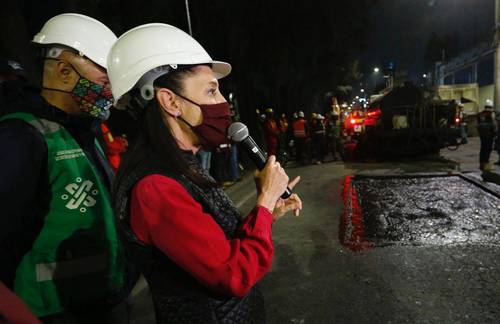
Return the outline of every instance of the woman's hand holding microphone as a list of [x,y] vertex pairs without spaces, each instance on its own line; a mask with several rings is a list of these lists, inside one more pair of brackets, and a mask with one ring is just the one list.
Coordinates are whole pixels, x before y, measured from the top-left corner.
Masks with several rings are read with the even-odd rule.
[[298,195],[294,193],[287,199],[280,198],[288,186],[291,190],[300,180],[300,175],[288,184],[289,178],[281,166],[279,162],[276,162],[276,156],[270,156],[265,167],[261,171],[256,173],[255,179],[257,190],[257,204],[270,210],[273,214],[273,220],[276,221],[290,211],[294,211],[295,216],[299,216],[302,207],[302,203]]

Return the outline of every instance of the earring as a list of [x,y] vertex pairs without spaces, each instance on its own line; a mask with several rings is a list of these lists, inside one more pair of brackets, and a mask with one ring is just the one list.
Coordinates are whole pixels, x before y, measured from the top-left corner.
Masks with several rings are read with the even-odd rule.
[[176,113],[176,117],[182,116],[181,115],[181,111],[177,111]]

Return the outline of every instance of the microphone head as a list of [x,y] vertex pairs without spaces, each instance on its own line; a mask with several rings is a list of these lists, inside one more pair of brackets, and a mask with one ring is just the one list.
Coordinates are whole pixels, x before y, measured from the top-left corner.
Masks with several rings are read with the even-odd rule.
[[238,143],[244,140],[245,138],[249,136],[249,132],[247,126],[244,124],[240,122],[233,122],[229,127],[227,132],[229,137],[231,141]]

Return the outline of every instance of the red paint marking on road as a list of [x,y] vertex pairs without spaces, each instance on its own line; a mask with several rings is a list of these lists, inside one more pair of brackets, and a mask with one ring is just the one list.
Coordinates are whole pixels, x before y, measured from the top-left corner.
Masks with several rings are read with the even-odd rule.
[[343,245],[355,252],[365,251],[374,247],[373,243],[366,240],[363,220],[362,209],[359,203],[359,199],[356,191],[352,184],[353,176],[346,176],[344,180],[343,196],[344,204],[344,211],[341,219],[339,233],[339,239],[342,245]]

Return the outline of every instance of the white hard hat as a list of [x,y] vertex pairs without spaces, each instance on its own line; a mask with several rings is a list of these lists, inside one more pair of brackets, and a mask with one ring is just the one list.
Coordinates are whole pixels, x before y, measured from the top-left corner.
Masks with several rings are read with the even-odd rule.
[[304,117],[305,116],[303,111],[299,111],[298,116],[300,117]]
[[160,76],[167,73],[171,68],[176,69],[178,65],[211,64],[216,77],[221,78],[227,76],[231,70],[231,65],[227,63],[213,60],[201,45],[187,33],[171,25],[159,23],[152,23],[139,26],[128,31],[119,38],[110,51],[108,58],[108,73],[115,102],[135,86],[141,88],[141,93],[145,99],[151,99],[144,92],[143,86],[151,90],[153,81]]
[[489,99],[487,99],[485,103],[485,108],[493,108],[493,101]]
[[66,13],[55,16],[46,22],[38,34],[34,35],[33,42],[42,45],[55,45],[60,44],[72,48],[102,67],[107,68],[107,56],[117,37],[109,28],[102,23],[90,17],[84,15],[71,13]]

